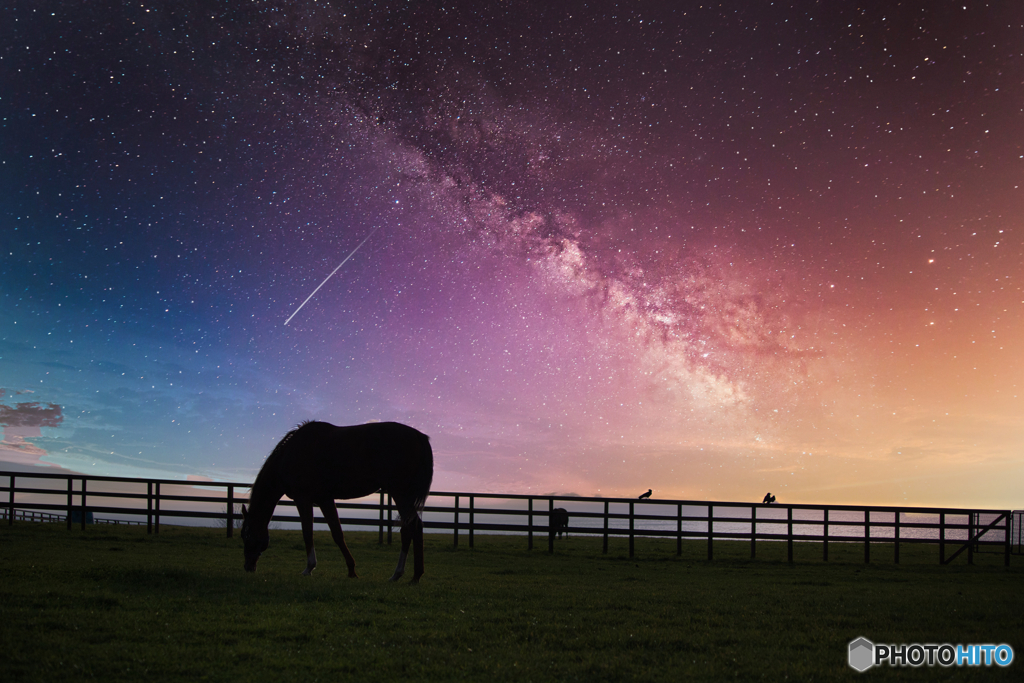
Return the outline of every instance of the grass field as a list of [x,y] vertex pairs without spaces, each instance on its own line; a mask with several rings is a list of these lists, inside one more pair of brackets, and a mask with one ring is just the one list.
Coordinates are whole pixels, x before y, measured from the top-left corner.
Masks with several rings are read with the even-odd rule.
[[[879,547],[865,566],[862,545],[832,545],[828,564],[821,561],[820,545],[798,544],[795,563],[785,562],[785,544],[759,544],[757,561],[749,561],[749,544],[715,543],[715,562],[706,562],[706,543],[686,544],[683,557],[675,557],[675,543],[638,539],[636,558],[628,559],[624,540],[602,555],[600,537],[558,540],[554,556],[540,548],[527,552],[525,537],[476,536],[476,547],[453,549],[450,535],[427,535],[426,574],[419,586],[387,583],[397,558],[397,545],[378,547],[376,533],[347,533],[361,579],[346,579],[344,561],[326,533],[317,532],[319,566],[312,578],[299,576],[306,563],[299,531],[275,531],[255,575],[242,572],[241,540],[223,538],[224,530],[164,527],[157,537],[140,528],[97,526],[69,531],[57,524],[18,523],[0,528],[0,678],[4,681],[124,680],[303,681],[592,681],[649,680],[665,681],[1020,680],[1024,654],[1024,557],[1003,568],[1001,555],[976,555],[976,565],[938,566],[936,547],[903,547],[900,565],[893,565],[891,547]],[[847,643],[860,635],[879,643],[1008,643],[1017,655],[1010,667],[874,668],[861,675],[846,666]]]

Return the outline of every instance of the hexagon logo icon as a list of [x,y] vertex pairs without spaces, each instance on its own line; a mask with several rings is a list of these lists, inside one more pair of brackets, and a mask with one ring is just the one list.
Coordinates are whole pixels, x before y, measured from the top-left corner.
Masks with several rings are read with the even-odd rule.
[[874,655],[874,646],[872,642],[863,637],[860,637],[849,643],[849,650],[848,661],[850,666],[859,672],[863,672],[873,665]]

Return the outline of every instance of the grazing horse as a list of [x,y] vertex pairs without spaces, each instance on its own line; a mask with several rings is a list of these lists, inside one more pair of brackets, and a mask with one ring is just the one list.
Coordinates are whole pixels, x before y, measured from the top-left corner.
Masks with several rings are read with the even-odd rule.
[[308,421],[286,434],[265,461],[251,489],[249,509],[242,507],[245,571],[255,571],[257,561],[269,544],[268,526],[275,508],[282,496],[287,496],[295,502],[301,521],[307,559],[304,575],[310,575],[317,565],[313,539],[313,505],[319,507],[336,543],[344,555],[350,577],[356,578],[355,562],[344,540],[334,499],[362,498],[379,490],[390,492],[400,514],[402,546],[397,567],[391,580],[396,581],[403,575],[410,542],[414,544],[414,584],[423,574],[423,524],[420,515],[428,495],[433,473],[433,455],[427,436],[408,426],[394,422],[372,423],[354,426],[335,426],[324,422]]
[[556,533],[560,539],[564,530],[567,537],[568,533],[569,516],[567,510],[563,508],[554,508],[549,515],[549,529],[550,533]]

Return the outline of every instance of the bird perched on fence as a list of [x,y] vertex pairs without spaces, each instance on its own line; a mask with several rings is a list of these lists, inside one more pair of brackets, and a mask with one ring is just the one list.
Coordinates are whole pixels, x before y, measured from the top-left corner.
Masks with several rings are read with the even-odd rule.
[[762,504],[768,504],[775,503],[776,499],[769,491],[764,498],[762,502],[764,503]]
[[639,499],[646,499],[651,497],[652,493],[652,489],[648,489],[648,491],[644,493],[639,496]]

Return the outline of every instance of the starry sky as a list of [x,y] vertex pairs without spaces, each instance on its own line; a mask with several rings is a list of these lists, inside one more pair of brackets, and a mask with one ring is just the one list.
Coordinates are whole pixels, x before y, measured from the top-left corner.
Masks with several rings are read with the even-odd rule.
[[[783,502],[1021,507],[1024,458],[1024,4],[967,0],[732,2],[328,2],[315,0],[75,2],[37,1],[0,9],[0,468],[59,467],[92,474],[250,480],[276,442],[300,420],[405,422],[432,436],[436,490],[631,496],[653,487],[655,498],[759,501],[768,490]],[[298,308],[364,239],[350,259]]]

